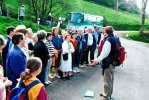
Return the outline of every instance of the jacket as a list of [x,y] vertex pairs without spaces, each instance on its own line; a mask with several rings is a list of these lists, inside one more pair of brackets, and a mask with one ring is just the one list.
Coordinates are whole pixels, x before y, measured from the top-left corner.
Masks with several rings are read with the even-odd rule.
[[35,57],[39,57],[40,58],[42,62],[42,66],[45,67],[47,66],[47,62],[50,58],[49,54],[48,49],[43,41],[39,41],[35,43],[37,44],[34,45],[34,55]]
[[21,72],[25,71],[26,66],[26,62],[27,62],[25,54],[23,52],[18,46],[14,45],[11,49],[8,55],[8,57],[6,63],[6,76],[9,77],[7,78],[13,82],[12,88],[13,87],[15,87],[17,83],[17,80],[20,76]]

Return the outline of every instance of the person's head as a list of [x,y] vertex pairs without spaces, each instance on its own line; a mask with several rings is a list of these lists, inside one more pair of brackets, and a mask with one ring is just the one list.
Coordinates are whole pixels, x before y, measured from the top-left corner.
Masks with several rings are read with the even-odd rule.
[[64,41],[66,36],[66,35],[70,34],[68,32],[64,30],[63,32],[62,30],[62,37]]
[[38,41],[42,41],[46,39],[47,33],[47,32],[43,30],[41,30],[37,31],[37,33]]
[[88,33],[92,33],[93,32],[92,27],[88,27],[87,30],[88,28]]
[[16,30],[15,28],[14,32],[15,34],[19,33],[23,33],[26,39],[28,36],[28,31],[25,29],[18,29]]
[[19,25],[14,29],[17,30],[22,29],[26,29],[26,26],[24,25]]
[[78,28],[78,35],[82,35],[83,31],[83,28]]
[[28,38],[31,39],[32,39],[33,33],[31,28],[27,28],[28,33],[26,34],[28,34]]
[[106,26],[105,31],[106,34],[108,35],[113,34],[114,30],[112,26]]
[[99,27],[98,26],[94,26],[94,30],[97,31],[99,31]]
[[34,33],[32,37],[33,42],[36,43],[38,40],[37,33]]
[[0,53],[4,47],[6,43],[5,44],[5,40],[3,36],[4,35],[0,35]]
[[26,80],[32,77],[32,76],[36,76],[40,74],[41,73],[42,65],[42,60],[41,62],[40,58],[36,57],[31,57],[27,60],[26,69],[27,67],[26,71],[22,72],[20,76],[22,80]]
[[73,27],[72,29],[71,27],[71,31],[72,33],[76,33],[76,29]]
[[15,33],[12,38],[12,43],[15,45],[17,45],[21,47],[25,47],[25,37],[23,33]]
[[84,27],[84,33],[87,33],[87,27]]
[[51,32],[47,32],[47,37],[46,37],[48,41],[52,41],[52,37],[53,37]]
[[16,28],[12,27],[8,27],[7,30],[7,36],[8,34],[11,39],[14,33],[14,29]]
[[65,40],[68,42],[70,42],[71,38],[71,36],[69,34],[65,36]]
[[105,33],[105,27],[102,27],[101,30],[102,33]]
[[72,33],[71,36],[72,39],[76,39],[76,33]]
[[58,36],[58,27],[53,27],[52,30],[52,35],[54,36]]

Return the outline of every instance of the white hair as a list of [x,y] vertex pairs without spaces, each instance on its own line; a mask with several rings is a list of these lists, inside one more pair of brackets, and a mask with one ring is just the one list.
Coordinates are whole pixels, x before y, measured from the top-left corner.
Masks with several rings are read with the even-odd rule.
[[17,30],[22,29],[26,29],[26,26],[24,25],[19,25],[14,29]]
[[93,31],[93,27],[89,26],[89,27],[86,28],[88,29],[92,29]]
[[78,31],[80,30],[83,31],[85,30],[81,27],[80,28],[79,26]]
[[32,38],[37,37],[37,33],[34,33],[32,37]]
[[31,28],[27,28],[28,33],[34,34],[33,33]]

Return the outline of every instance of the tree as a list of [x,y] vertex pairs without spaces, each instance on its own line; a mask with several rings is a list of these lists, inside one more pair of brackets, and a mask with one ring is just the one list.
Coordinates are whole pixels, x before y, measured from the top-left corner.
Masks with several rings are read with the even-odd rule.
[[136,0],[128,0],[130,1],[125,1],[120,3],[119,6],[119,8],[125,11],[127,11],[133,13],[140,14],[140,11],[137,5],[137,4]]
[[141,20],[141,25],[140,32],[139,32],[142,37],[143,35],[144,29],[145,17],[146,12],[145,14],[146,11],[146,8],[148,1],[149,0],[142,0],[142,6],[141,11],[142,9]]
[[28,6],[29,10],[29,13],[35,16],[35,20],[36,22],[39,17],[41,19],[41,23],[44,23],[49,13],[55,14],[55,16],[57,16],[63,12],[64,12],[66,8],[67,10],[69,6],[67,5],[69,5],[67,1],[66,3],[66,0],[23,0],[23,2],[27,4],[29,7]]

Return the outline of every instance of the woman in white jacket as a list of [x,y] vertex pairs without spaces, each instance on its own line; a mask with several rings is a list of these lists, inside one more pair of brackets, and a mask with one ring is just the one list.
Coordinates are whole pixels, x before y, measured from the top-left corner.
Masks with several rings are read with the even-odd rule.
[[70,35],[66,35],[65,40],[62,45],[62,55],[68,53],[68,59],[66,60],[63,59],[63,55],[62,58],[62,66],[63,78],[66,79],[64,78],[69,79],[68,75],[69,73],[70,72],[72,71],[72,52],[74,52],[74,48],[71,42],[70,41],[71,38]]

